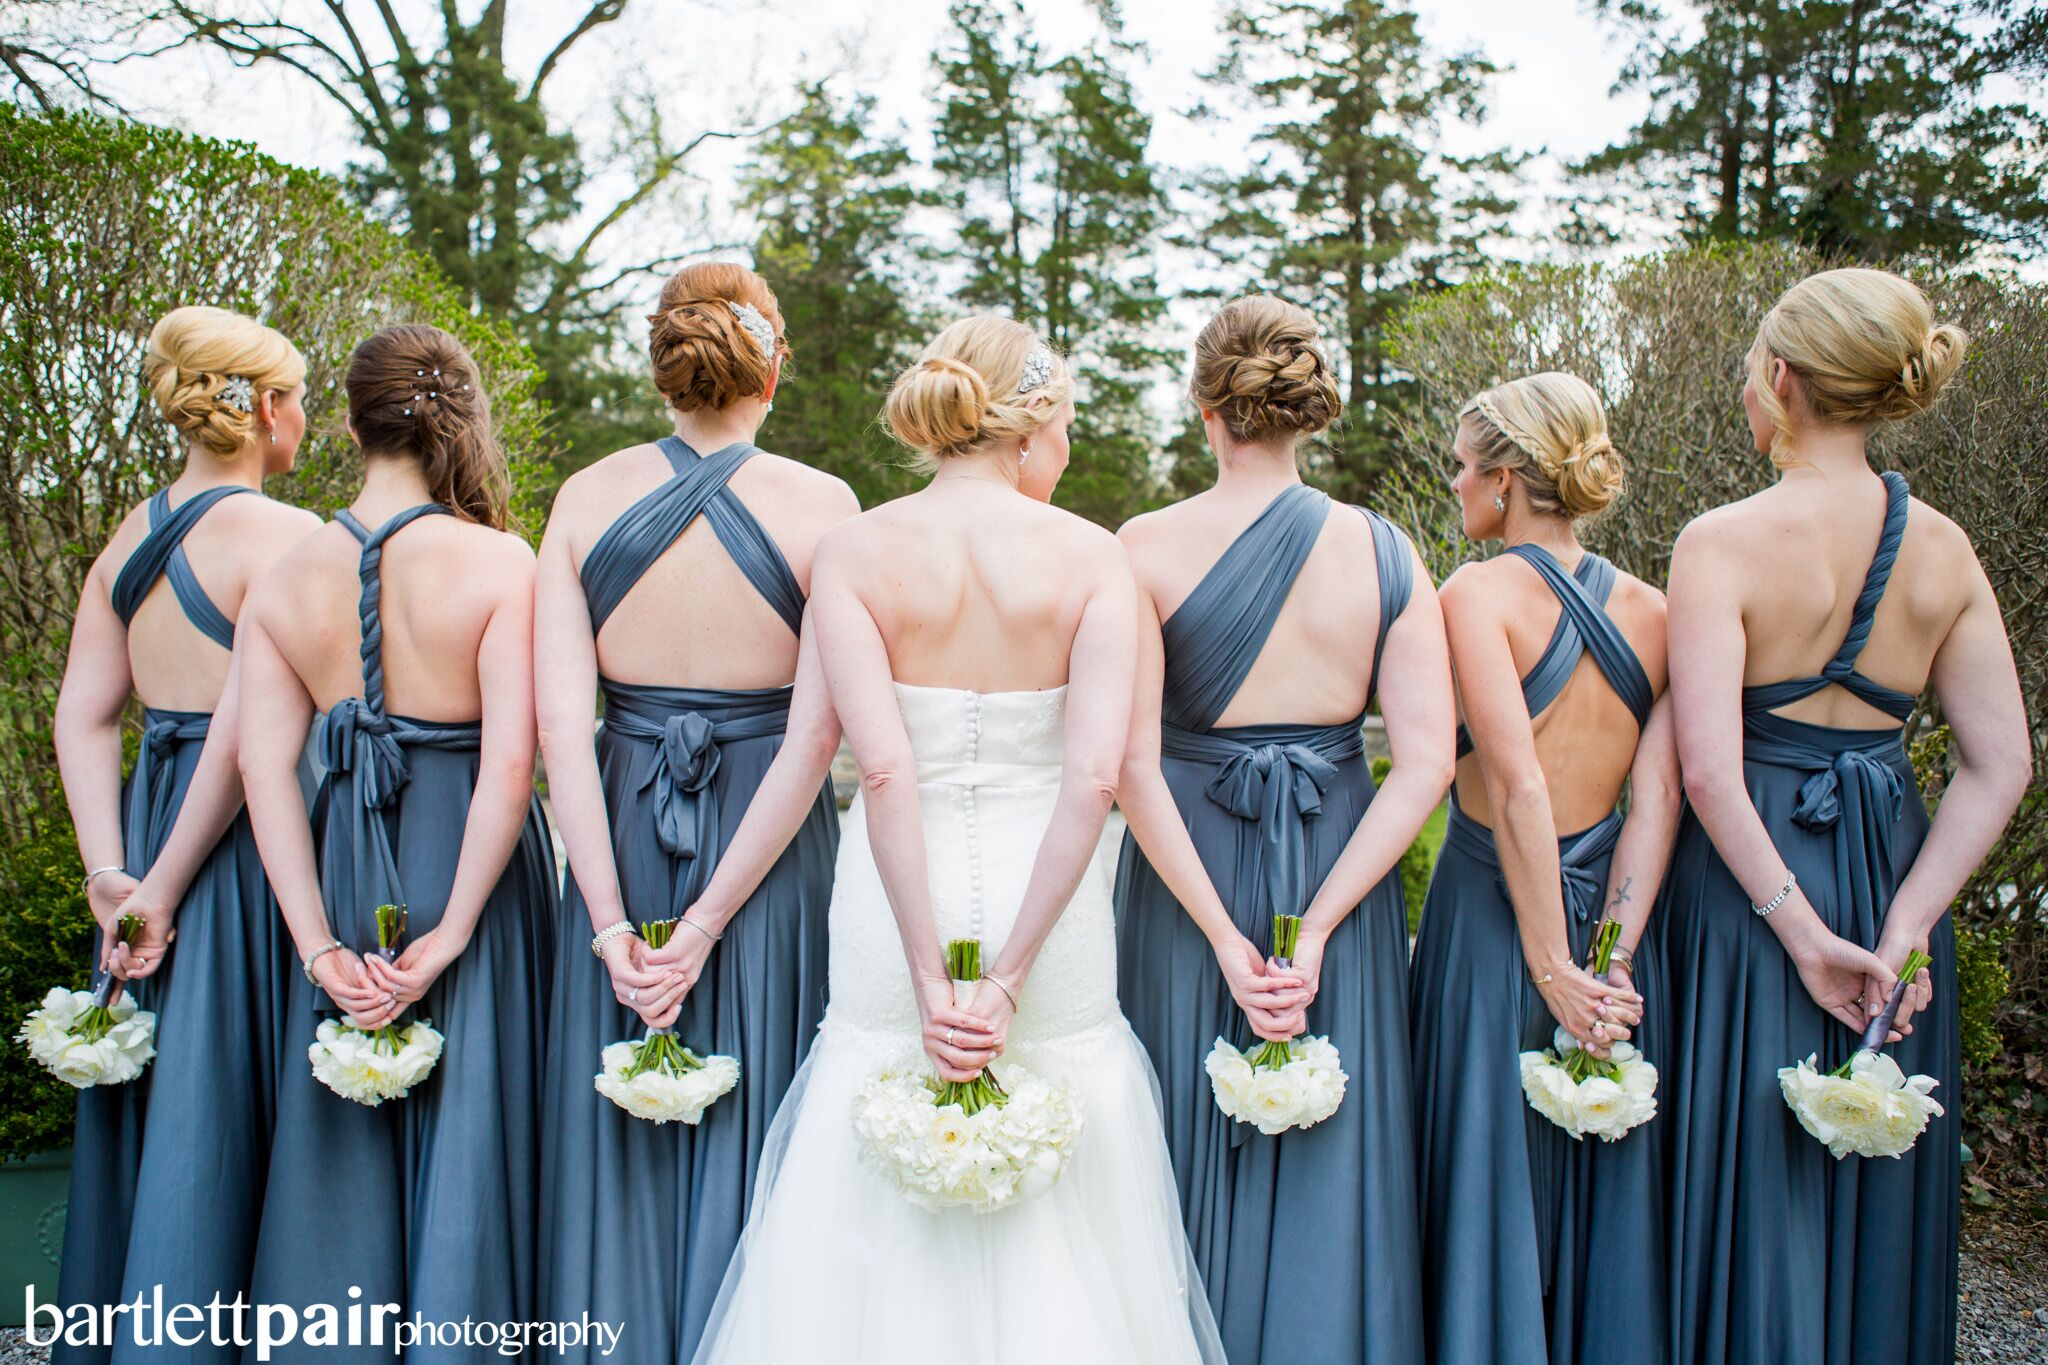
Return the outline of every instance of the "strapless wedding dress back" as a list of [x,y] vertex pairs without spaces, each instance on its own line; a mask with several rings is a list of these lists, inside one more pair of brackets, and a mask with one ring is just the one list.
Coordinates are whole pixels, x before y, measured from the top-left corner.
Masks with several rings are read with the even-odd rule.
[[[1048,938],[1024,987],[997,1074],[1009,1063],[1076,1086],[1086,1122],[1068,1169],[1050,1193],[993,1214],[921,1210],[860,1162],[850,1118],[855,1092],[881,1067],[922,1061],[919,1015],[899,937],[870,846],[863,801],[857,797],[844,823],[830,918],[829,1005],[816,1042],[770,1129],[750,1220],[696,1359],[700,1362],[820,1361],[1010,1365],[1223,1361],[1205,1296],[1192,1268],[1161,1125],[1155,1078],[1118,1005],[1112,899],[1113,852],[1104,844]],[[984,693],[897,683],[897,696],[916,763],[931,899],[939,940],[976,936],[993,963],[1011,930],[1061,783],[1066,691]]]

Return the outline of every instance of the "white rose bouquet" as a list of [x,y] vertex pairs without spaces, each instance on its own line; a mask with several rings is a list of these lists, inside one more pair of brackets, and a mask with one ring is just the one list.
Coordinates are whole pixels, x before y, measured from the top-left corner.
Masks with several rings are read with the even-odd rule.
[[1850,1058],[1832,1071],[1820,1072],[1814,1056],[1778,1072],[1783,1095],[1802,1127],[1839,1159],[1853,1153],[1860,1156],[1897,1158],[1913,1146],[1932,1118],[1946,1111],[1930,1095],[1937,1082],[1927,1075],[1906,1076],[1896,1061],[1881,1052],[1907,988],[1932,959],[1916,950],[1911,952],[1882,1012],[1874,1018]]
[[[121,1084],[134,1080],[154,1056],[154,1013],[138,1009],[134,1001],[123,996],[123,982],[107,971],[96,972],[92,991],[53,987],[46,994],[41,1005],[26,1017],[15,1039],[26,1045],[32,1056],[61,1080],[79,1089],[104,1084]],[[120,915],[114,930],[118,942],[131,942],[144,925],[139,915]]]
[[[1524,1051],[1519,1058],[1521,1082],[1530,1106],[1580,1141],[1589,1133],[1612,1143],[1656,1115],[1657,1071],[1634,1046],[1623,1041],[1610,1044],[1608,1059],[1597,1059],[1584,1051],[1578,1039],[1561,1026],[1555,1030],[1551,1049]],[[1603,977],[1609,970],[1622,927],[1618,920],[1604,919],[1596,929],[1589,971]]]
[[[1218,1107],[1235,1121],[1254,1124],[1267,1136],[1294,1128],[1306,1128],[1327,1119],[1340,1107],[1348,1079],[1338,1051],[1326,1038],[1305,1036],[1285,1041],[1268,1040],[1248,1055],[1219,1037],[1204,1063]],[[1295,915],[1275,914],[1272,959],[1283,968],[1290,966],[1298,941],[1301,918]]]
[[[735,1087],[741,1071],[737,1059],[722,1055],[699,1056],[684,1044],[671,1028],[650,1029],[640,1042],[625,1040],[606,1045],[601,1054],[603,1070],[594,1079],[596,1091],[634,1116],[660,1124],[676,1121],[695,1126],[708,1107]],[[676,920],[645,922],[640,926],[642,939],[652,948],[664,947],[675,930]]]
[[[314,1076],[339,1096],[375,1108],[387,1100],[402,1098],[431,1072],[443,1052],[445,1038],[427,1022],[420,1019],[402,1027],[395,1022],[375,1030],[364,1030],[341,1019],[323,1019],[308,1053]],[[395,962],[406,925],[406,908],[387,904],[376,909],[380,956]]]
[[[919,1062],[885,1069],[865,1083],[855,1098],[852,1118],[862,1160],[918,1206],[931,1210],[964,1208],[983,1213],[996,1211],[1048,1191],[1062,1175],[1084,1123],[1080,1102],[1072,1087],[1006,1064],[1007,1086],[985,1069],[969,1082],[944,1082]],[[980,940],[966,939],[949,942],[946,953],[956,999],[963,1002],[981,976]]]

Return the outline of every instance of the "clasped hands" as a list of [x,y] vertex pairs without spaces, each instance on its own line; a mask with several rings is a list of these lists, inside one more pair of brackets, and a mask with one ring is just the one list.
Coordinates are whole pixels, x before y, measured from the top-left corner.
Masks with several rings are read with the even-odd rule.
[[1242,934],[1233,933],[1213,948],[1234,1002],[1242,1010],[1258,1038],[1283,1042],[1305,1031],[1307,1009],[1317,994],[1326,936],[1303,925],[1291,965],[1284,968],[1266,957]]
[[700,980],[715,942],[709,931],[702,931],[687,916],[663,947],[651,948],[636,932],[611,939],[602,951],[617,1001],[630,1009],[650,1028],[666,1028],[674,1023],[690,990]]

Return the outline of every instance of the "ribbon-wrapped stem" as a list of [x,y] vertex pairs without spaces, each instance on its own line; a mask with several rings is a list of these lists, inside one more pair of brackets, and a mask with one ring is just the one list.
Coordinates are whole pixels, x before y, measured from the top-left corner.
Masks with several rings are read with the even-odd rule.
[[[1871,1021],[1858,1043],[1857,1051],[1879,1052],[1883,1049],[1903,1001],[1904,995],[1920,972],[1932,964],[1929,956],[1916,949],[1910,951],[1881,1011]],[[1830,1074],[1844,1078],[1850,1074],[1850,1063],[1846,1060]]]
[[378,939],[376,954],[388,963],[396,963],[407,926],[407,910],[405,906],[386,903],[378,906],[374,912]]
[[[89,1042],[96,1042],[105,1036],[115,1022],[110,1009],[121,997],[126,983],[104,967],[94,971],[91,1006],[79,1016],[75,1029],[76,1034]],[[146,923],[139,914],[123,914],[117,917],[111,932],[115,944],[131,944],[140,933]]]
[[[957,1103],[964,1115],[971,1116],[985,1108],[1002,1106],[1009,1098],[990,1069],[986,1067],[968,1082],[938,1081],[935,1091],[935,1104],[941,1107]],[[953,984],[956,1005],[964,1005],[983,976],[982,946],[978,937],[949,940],[945,950],[948,974]]]
[[[1298,945],[1302,916],[1277,912],[1272,919],[1272,945],[1269,957],[1275,965],[1283,969],[1291,968]],[[1270,1070],[1285,1067],[1294,1057],[1290,1041],[1267,1039],[1247,1058],[1255,1070]]]

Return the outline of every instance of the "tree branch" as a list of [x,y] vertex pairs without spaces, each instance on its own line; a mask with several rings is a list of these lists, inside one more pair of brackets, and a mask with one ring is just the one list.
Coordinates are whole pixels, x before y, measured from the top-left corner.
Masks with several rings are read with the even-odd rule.
[[596,0],[572,29],[560,39],[542,60],[527,89],[526,98],[532,101],[537,95],[542,85],[568,51],[591,30],[614,21],[624,13],[629,0]]

